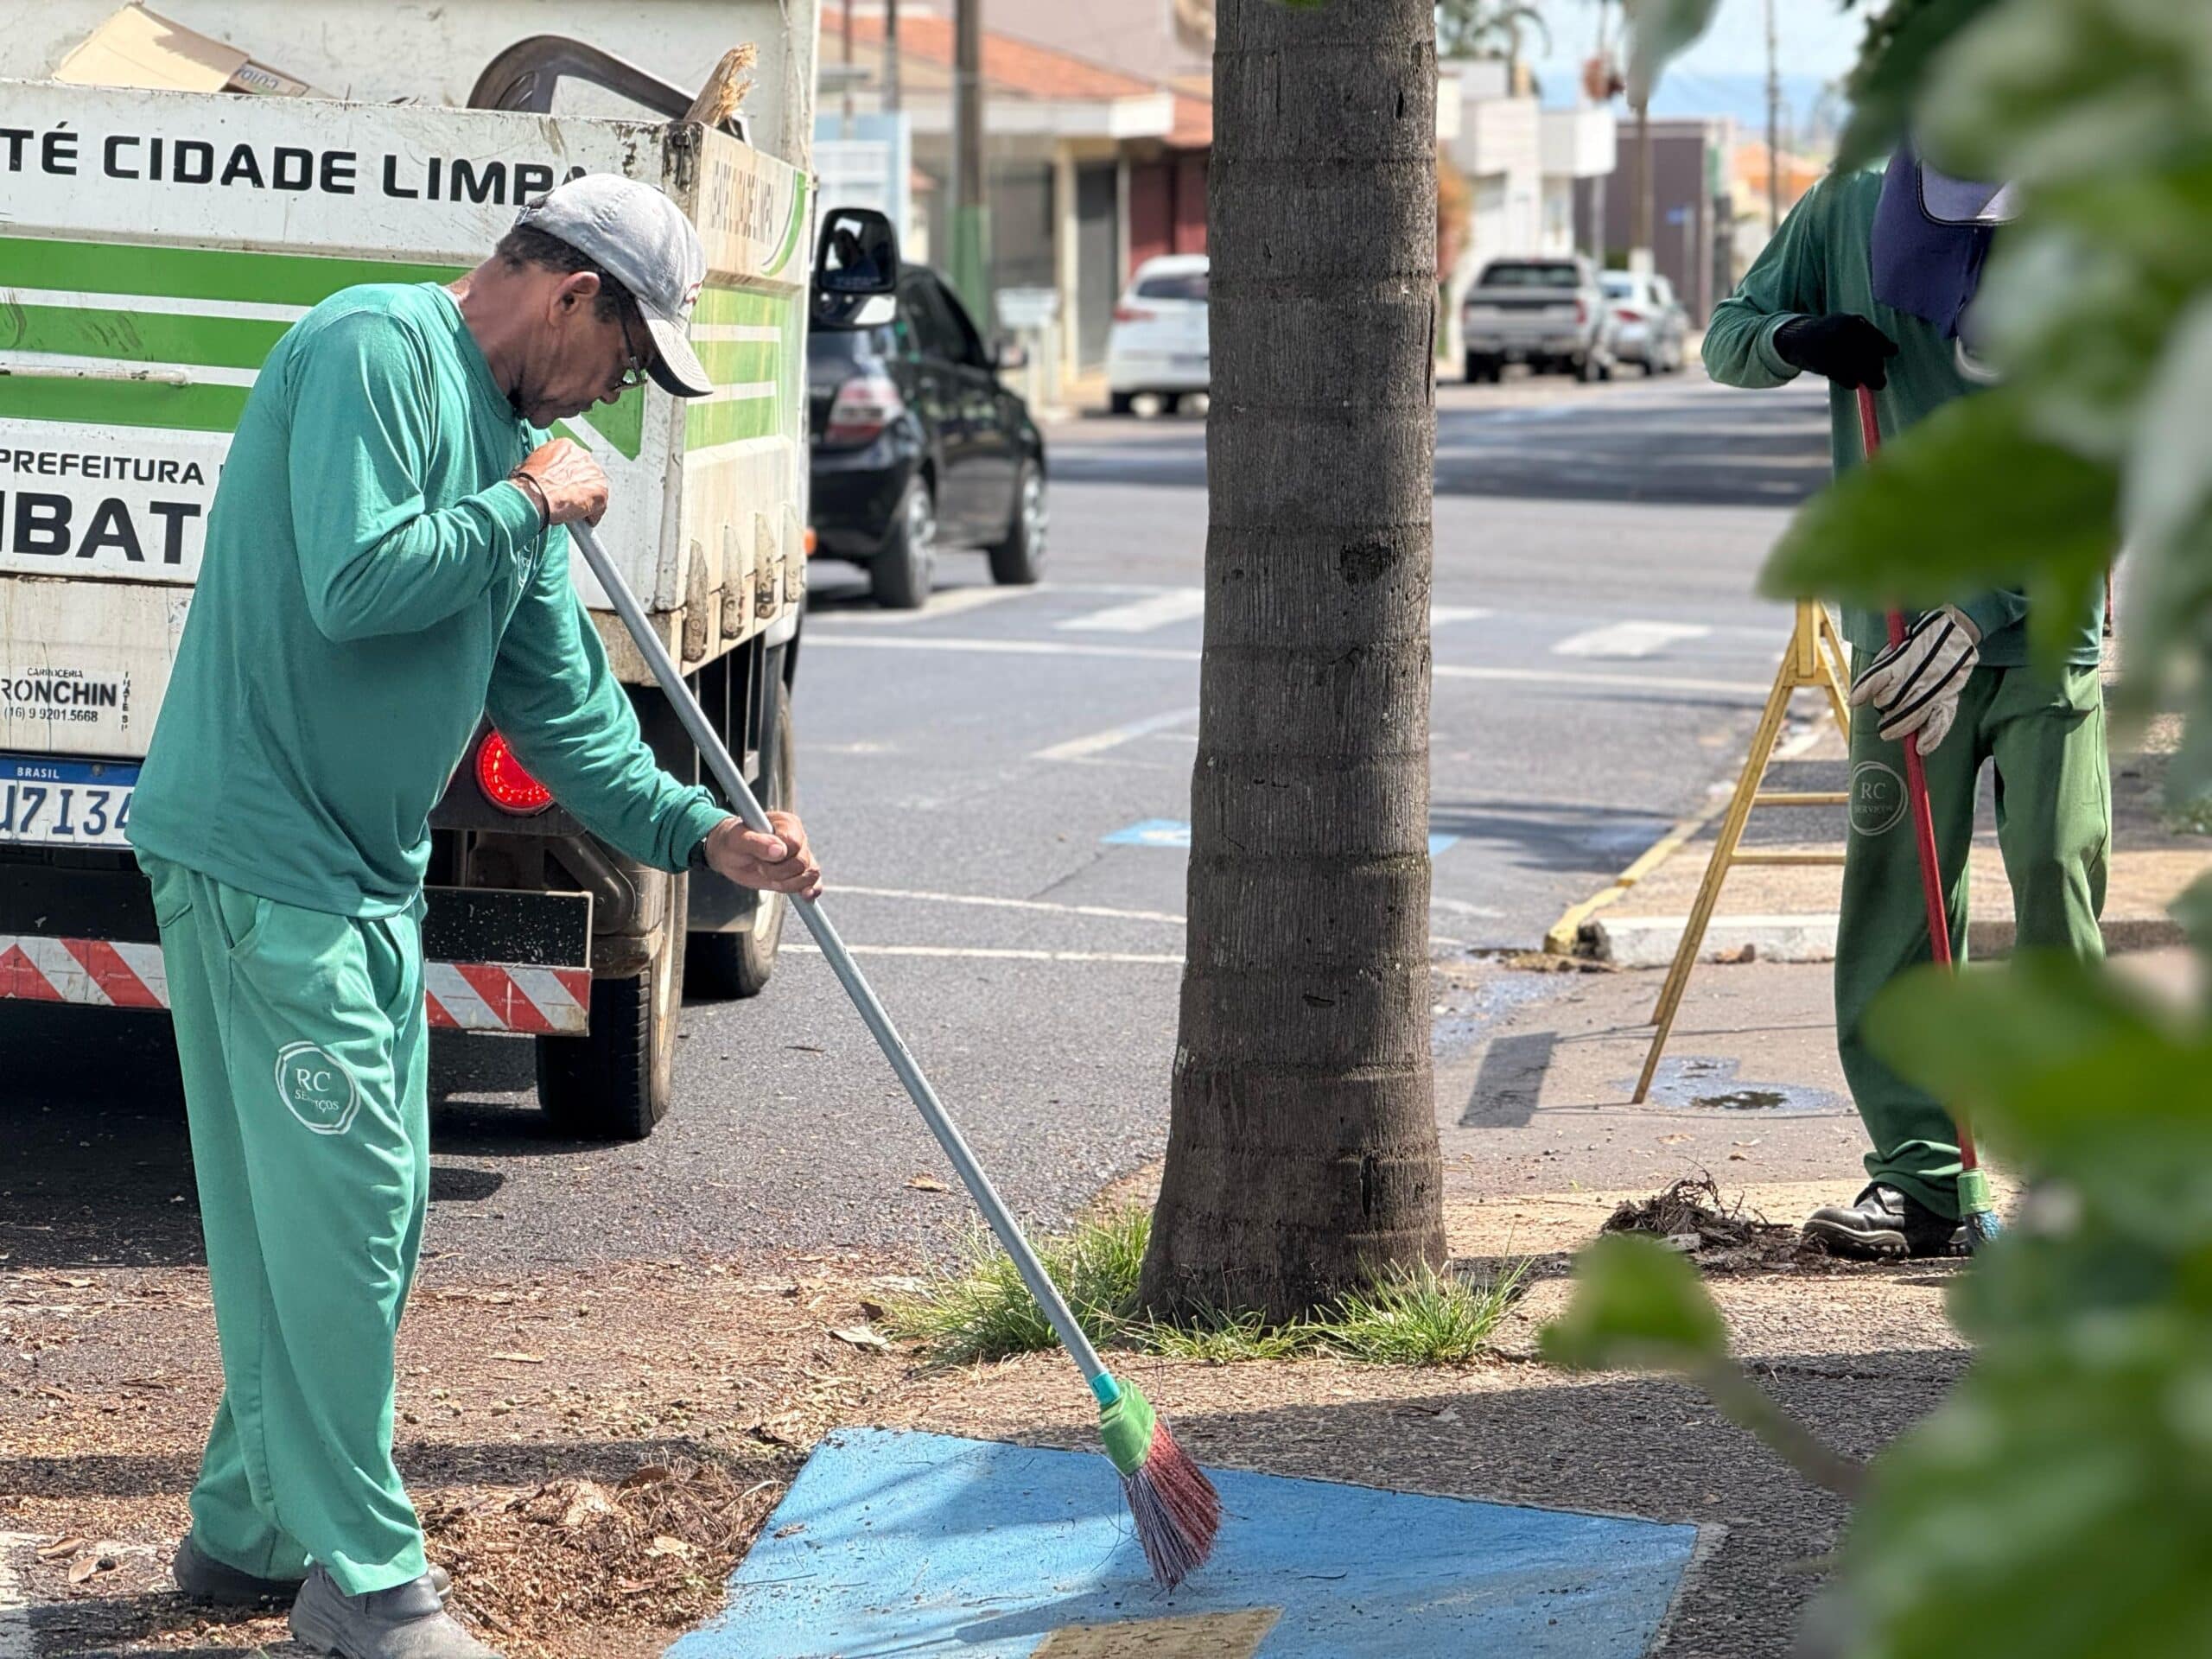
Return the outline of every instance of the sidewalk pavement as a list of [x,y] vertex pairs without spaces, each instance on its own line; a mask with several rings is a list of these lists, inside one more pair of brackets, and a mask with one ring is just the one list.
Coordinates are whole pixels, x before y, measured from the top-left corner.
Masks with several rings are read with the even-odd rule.
[[[2182,942],[2169,906],[2190,884],[2212,870],[2212,838],[2165,804],[2164,773],[2178,734],[2177,721],[2157,721],[2137,746],[2114,748],[2111,756],[2114,828],[2103,931],[2114,952],[2157,949]],[[1834,958],[1841,868],[1752,864],[1731,870],[1700,950],[1704,961],[1826,962]],[[1665,967],[1672,961],[1714,846],[1729,779],[1699,830],[1618,895],[1580,918],[1573,931],[1574,953],[1624,967]],[[1985,771],[1971,865],[1968,957],[2002,956],[2013,944],[2012,903],[1996,836],[1993,785]],[[1843,808],[1755,808],[1742,845],[1748,850],[1841,856]],[[1825,717],[1805,748],[1770,767],[1763,788],[1774,791],[1830,791],[1847,787],[1846,745]]]
[[[1635,1376],[1564,1376],[1535,1361],[1535,1332],[1568,1296],[1571,1259],[1623,1198],[1644,1198],[1677,1177],[1711,1172],[1726,1200],[1782,1223],[1857,1190],[1862,1138],[1835,1069],[1824,968],[1759,961],[1700,970],[1651,1103],[1628,1106],[1660,976],[1583,966],[1540,974],[1488,961],[1439,964],[1435,979],[1435,1071],[1452,1255],[1478,1274],[1528,1263],[1527,1290],[1484,1357],[1462,1367],[1414,1368],[1321,1360],[1211,1364],[1119,1356],[1200,1461],[1218,1467],[1697,1524],[1701,1539],[1654,1655],[1668,1659],[1783,1659],[1848,1516],[1681,1382]],[[921,1264],[904,1260],[696,1256],[495,1282],[453,1249],[429,1262],[401,1333],[399,1459],[464,1614],[512,1659],[649,1659],[707,1614],[809,1450],[832,1428],[861,1424],[1095,1450],[1095,1417],[1082,1384],[1058,1353],[948,1371],[876,1336],[883,1300]],[[165,1567],[220,1378],[203,1272],[194,1267],[22,1272],[0,1264],[0,1601],[30,1652],[296,1656],[278,1618],[222,1619],[169,1593]],[[1801,1255],[1772,1235],[1757,1249],[1697,1251],[1738,1355],[1763,1386],[1840,1452],[1867,1457],[1939,1402],[1968,1357],[1943,1315],[1944,1288],[1967,1266],[1947,1261],[1868,1267]],[[2190,959],[2171,951],[2129,958],[2126,970],[2182,993]],[[1166,1620],[1174,1600],[1135,1583],[1132,1616]],[[1363,1586],[1351,1572],[1325,1592],[1356,1605]],[[1142,1177],[1113,1196],[1149,1196]]]

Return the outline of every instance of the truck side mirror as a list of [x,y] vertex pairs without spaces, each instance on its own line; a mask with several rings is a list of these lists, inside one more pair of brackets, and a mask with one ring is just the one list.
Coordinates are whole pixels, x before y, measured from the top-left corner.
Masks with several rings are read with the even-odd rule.
[[887,217],[881,211],[840,207],[826,214],[820,232],[816,257],[815,281],[818,294],[849,298],[894,294],[898,283],[899,259],[896,234]]

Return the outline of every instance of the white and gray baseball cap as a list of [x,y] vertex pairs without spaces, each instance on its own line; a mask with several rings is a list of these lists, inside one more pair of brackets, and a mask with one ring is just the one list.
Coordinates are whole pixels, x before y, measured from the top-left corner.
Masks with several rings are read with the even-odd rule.
[[622,284],[635,299],[657,349],[648,370],[657,385],[677,397],[707,397],[715,387],[686,337],[690,315],[708,274],[705,256],[695,227],[677,206],[653,186],[613,174],[589,174],[565,182],[523,210],[516,222],[558,238],[594,261]]

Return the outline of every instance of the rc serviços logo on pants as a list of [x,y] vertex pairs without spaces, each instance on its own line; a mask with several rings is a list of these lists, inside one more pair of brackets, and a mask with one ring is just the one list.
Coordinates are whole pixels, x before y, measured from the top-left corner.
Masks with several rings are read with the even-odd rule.
[[276,1078],[279,1096],[295,1117],[312,1132],[326,1135],[341,1135],[349,1128],[359,1108],[359,1096],[353,1076],[343,1063],[314,1043],[298,1042],[284,1046],[276,1055]]
[[1904,780],[1897,770],[1880,761],[1866,761],[1855,767],[1852,774],[1849,811],[1851,827],[1856,833],[1868,836],[1882,835],[1894,826],[1904,813],[1907,800]]

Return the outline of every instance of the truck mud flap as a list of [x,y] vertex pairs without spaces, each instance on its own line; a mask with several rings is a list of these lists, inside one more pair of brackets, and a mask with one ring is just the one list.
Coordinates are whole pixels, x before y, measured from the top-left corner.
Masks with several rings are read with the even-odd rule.
[[[589,1028],[591,903],[588,894],[432,887],[428,890],[423,935],[426,1014],[431,1027],[467,1031],[575,1035]],[[98,870],[0,866],[0,999],[71,1003],[146,1011],[167,1009],[168,988],[148,886],[135,869]]]

